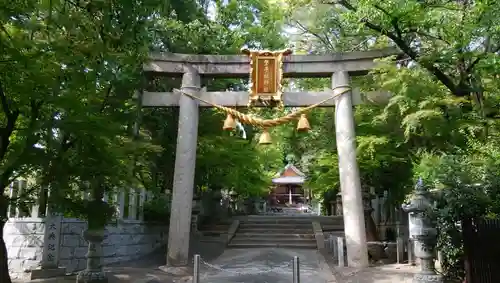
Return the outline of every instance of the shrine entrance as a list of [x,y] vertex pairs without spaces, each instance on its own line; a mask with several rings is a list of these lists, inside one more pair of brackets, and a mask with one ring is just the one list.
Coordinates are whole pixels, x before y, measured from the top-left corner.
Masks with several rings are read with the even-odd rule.
[[272,179],[273,186],[271,189],[267,203],[267,211],[274,212],[293,212],[291,213],[305,212],[309,212],[310,191],[305,188],[304,186],[306,175],[302,172],[289,161],[289,162],[282,171],[283,172],[278,173],[276,177]]
[[[215,107],[227,113],[227,117],[224,128],[230,131],[234,126],[234,119],[262,128],[260,143],[271,143],[267,128],[297,120],[301,123],[299,129],[308,130],[306,115],[307,111],[315,107],[335,107],[335,123],[344,219],[344,227],[348,259],[348,265],[352,267],[368,267],[368,259],[363,205],[358,165],[356,159],[355,129],[353,111],[353,105],[361,103],[360,95],[353,92],[350,86],[350,76],[364,75],[376,65],[374,59],[397,54],[394,49],[372,51],[343,53],[324,55],[291,55],[292,50],[274,51],[257,51],[243,50],[244,55],[196,55],[174,54],[152,54],[150,62],[144,65],[144,71],[150,75],[182,76],[182,88],[171,93],[161,92],[141,92],[140,99],[143,107],[179,107],[179,118],[168,247],[167,264],[166,268],[172,271],[189,265],[189,245],[199,114],[199,107]],[[320,92],[283,92],[281,82],[283,77],[321,78],[330,77],[332,81],[332,90]],[[242,92],[223,91],[209,92],[201,88],[201,77],[249,78],[251,82],[250,90]],[[241,113],[235,107],[262,107],[279,106],[304,108],[278,119],[264,120]]]

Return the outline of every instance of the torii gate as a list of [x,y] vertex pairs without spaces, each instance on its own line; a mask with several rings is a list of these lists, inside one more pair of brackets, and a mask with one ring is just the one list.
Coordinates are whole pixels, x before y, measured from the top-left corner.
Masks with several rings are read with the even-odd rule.
[[[348,265],[354,267],[368,267],[368,261],[364,214],[358,164],[356,158],[355,129],[353,111],[353,106],[361,102],[350,92],[350,76],[363,75],[376,66],[375,59],[398,54],[393,48],[382,50],[331,54],[327,55],[291,55],[289,50],[276,52],[246,51],[248,55],[192,55],[164,53],[150,55],[150,62],[144,65],[144,71],[149,74],[182,77],[181,89],[172,93],[160,92],[144,92],[140,94],[143,107],[180,107],[179,116],[172,203],[169,232],[167,259],[166,271],[176,273],[189,264],[189,245],[197,143],[197,133],[199,121],[199,107],[210,107],[215,105],[231,107],[240,107],[249,105],[249,92],[208,92],[201,88],[201,77],[248,78],[250,73],[253,84],[250,97],[253,102],[262,100],[278,102],[285,106],[294,107],[304,107],[322,102],[322,107],[335,107],[335,123],[344,219],[344,227],[347,249]],[[282,74],[285,77],[332,77],[332,90],[320,92],[280,92]],[[261,63],[257,57],[262,55],[279,59],[271,64],[272,71],[262,77]],[[269,76],[272,81],[271,89],[257,80],[269,81]],[[335,99],[327,100],[336,95]],[[258,103],[254,106],[264,106]]]

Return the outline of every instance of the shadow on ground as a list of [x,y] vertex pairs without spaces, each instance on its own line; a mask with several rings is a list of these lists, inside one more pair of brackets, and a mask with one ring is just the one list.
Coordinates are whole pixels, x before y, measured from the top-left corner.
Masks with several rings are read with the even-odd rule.
[[412,266],[405,264],[372,265],[372,266],[363,270],[345,267],[342,268],[338,266],[338,260],[334,259],[333,255],[323,251],[322,253],[335,279],[335,283],[407,283],[411,283],[414,273],[418,271],[418,267]]
[[[117,263],[105,266],[104,268],[108,276],[109,283],[169,283],[186,281],[190,278],[173,277],[158,269],[158,267],[166,264],[166,251],[167,247],[163,247],[154,253],[142,258],[130,261]],[[214,259],[221,255],[225,249],[225,243],[219,242],[202,242],[197,238],[193,236],[191,239],[190,250],[191,263],[194,254],[200,254],[205,261],[209,261]],[[60,283],[72,283],[76,282],[76,274],[72,274],[64,277],[29,281],[27,282]],[[14,281],[20,283],[25,281]]]
[[228,249],[222,255],[212,262],[203,264],[200,278],[200,282],[205,283],[233,283],[237,282],[252,283],[291,283],[293,280],[292,263],[295,256],[299,257],[300,281],[303,283],[327,283],[334,282],[331,272],[322,255],[315,249],[268,248],[267,248],[254,248],[250,249]]

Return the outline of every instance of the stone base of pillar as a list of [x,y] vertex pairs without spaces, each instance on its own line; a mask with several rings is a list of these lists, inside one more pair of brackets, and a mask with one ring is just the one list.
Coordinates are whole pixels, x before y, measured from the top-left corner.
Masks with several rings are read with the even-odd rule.
[[100,271],[82,270],[84,271],[80,271],[77,275],[76,282],[79,283],[108,283],[108,279],[104,271]]
[[65,268],[58,267],[55,267],[51,268],[39,268],[31,270],[30,278],[31,280],[51,278],[65,276],[66,272]]
[[157,267],[160,269],[160,270],[168,274],[176,276],[187,276],[191,275],[191,271],[189,267],[185,267],[179,266],[176,267],[164,265],[164,266]]
[[443,276],[436,274],[415,274],[413,278],[412,283],[443,283]]

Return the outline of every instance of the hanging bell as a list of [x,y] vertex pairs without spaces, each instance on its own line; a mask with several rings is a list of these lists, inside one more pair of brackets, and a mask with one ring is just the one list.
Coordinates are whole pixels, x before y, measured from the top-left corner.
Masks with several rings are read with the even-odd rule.
[[231,131],[235,129],[236,125],[236,123],[232,115],[228,113],[226,118],[224,122],[223,129],[223,130],[227,131]]
[[297,127],[297,131],[306,132],[310,130],[310,125],[306,116],[306,114],[301,114],[301,115],[298,122]]
[[272,142],[271,137],[267,129],[264,129],[260,136],[259,140],[259,144],[271,144]]

